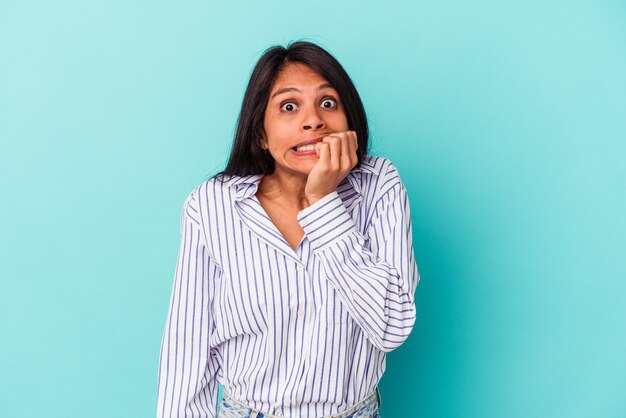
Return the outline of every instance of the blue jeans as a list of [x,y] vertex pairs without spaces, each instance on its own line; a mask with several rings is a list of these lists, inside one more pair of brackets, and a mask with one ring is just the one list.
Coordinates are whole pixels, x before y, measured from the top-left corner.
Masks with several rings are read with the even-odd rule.
[[[217,418],[285,418],[267,414],[256,409],[251,408],[233,399],[224,391]],[[376,388],[375,392],[360,402],[354,405],[342,413],[323,418],[380,418],[379,409],[381,403],[379,390]]]

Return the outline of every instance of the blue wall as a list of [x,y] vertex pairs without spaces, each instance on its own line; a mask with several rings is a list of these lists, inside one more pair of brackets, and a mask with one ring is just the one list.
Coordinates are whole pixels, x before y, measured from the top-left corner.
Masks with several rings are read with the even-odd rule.
[[372,129],[372,154],[388,157],[397,164],[411,198],[416,256],[422,277],[416,296],[419,317],[409,341],[388,356],[388,369],[381,383],[383,418],[406,417],[626,417],[626,283],[625,274],[626,4],[619,1],[522,1],[278,2],[129,1],[109,0],[38,2],[27,0],[0,0],[0,281],[0,417],[151,417],[155,414],[158,355],[177,255],[180,208],[190,190],[225,164],[247,76],[265,47],[305,37],[326,47],[344,64],[364,98]]

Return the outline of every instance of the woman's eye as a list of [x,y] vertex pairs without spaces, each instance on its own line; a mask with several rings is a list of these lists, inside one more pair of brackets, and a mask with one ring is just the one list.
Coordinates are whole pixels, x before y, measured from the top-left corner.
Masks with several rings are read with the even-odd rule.
[[297,106],[292,102],[288,102],[281,105],[281,110],[288,111],[286,112],[291,112],[296,109]]
[[326,99],[324,99],[321,105],[324,108],[331,108],[336,107],[336,102],[334,99],[328,98]]

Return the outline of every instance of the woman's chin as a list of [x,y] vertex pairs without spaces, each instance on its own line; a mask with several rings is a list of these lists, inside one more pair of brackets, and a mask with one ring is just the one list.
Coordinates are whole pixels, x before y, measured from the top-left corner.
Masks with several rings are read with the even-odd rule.
[[313,156],[290,158],[287,165],[291,170],[308,175],[320,158],[315,155],[311,155]]

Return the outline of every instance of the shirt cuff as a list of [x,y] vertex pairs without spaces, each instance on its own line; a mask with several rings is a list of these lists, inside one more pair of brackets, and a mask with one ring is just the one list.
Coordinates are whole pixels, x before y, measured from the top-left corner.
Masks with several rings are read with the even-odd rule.
[[356,226],[350,215],[346,209],[337,191],[327,195],[312,205],[297,213],[297,219],[314,250],[321,250],[341,240],[357,230]]

